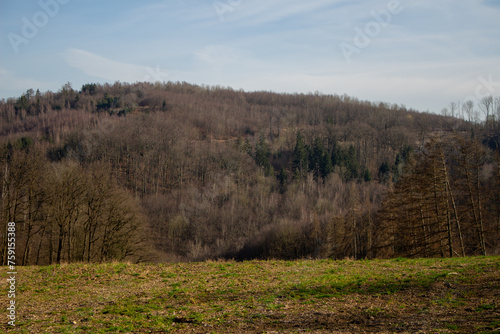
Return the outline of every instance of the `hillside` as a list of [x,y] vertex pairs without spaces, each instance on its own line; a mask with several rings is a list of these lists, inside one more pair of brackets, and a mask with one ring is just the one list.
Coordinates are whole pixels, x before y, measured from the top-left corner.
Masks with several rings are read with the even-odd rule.
[[[122,263],[33,266],[20,268],[17,299],[18,311],[17,327],[11,333],[140,333],[245,333],[272,332],[293,333],[304,331],[315,333],[358,333],[365,332],[388,333],[498,333],[500,322],[500,257],[474,257],[473,258],[357,261],[348,260],[254,261],[241,262],[211,261],[200,263],[156,264],[137,264]],[[3,306],[7,295],[1,294],[0,299]],[[2,269],[0,277],[5,280],[6,271]],[[1,326],[5,329],[7,325],[4,321]]]
[[[493,118],[487,124],[409,110],[403,106],[363,101],[348,96],[235,91],[229,88],[197,86],[184,83],[117,83],[113,85],[87,84],[76,90],[68,83],[57,92],[28,91],[20,97],[0,102],[0,172],[2,176],[2,224],[12,221],[18,225],[18,263],[24,265],[81,262],[126,261],[186,261],[222,258],[259,259],[413,257],[432,257],[498,254],[500,235],[500,170],[498,148],[500,123]],[[1,258],[6,259],[5,237],[2,233]]]

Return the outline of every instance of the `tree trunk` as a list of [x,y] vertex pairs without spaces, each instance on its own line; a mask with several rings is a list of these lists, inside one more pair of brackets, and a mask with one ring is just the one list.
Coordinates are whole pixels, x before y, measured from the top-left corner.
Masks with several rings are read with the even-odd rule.
[[58,243],[57,254],[56,263],[59,264],[61,263],[61,258],[64,235],[63,226],[61,225],[59,225],[59,234]]
[[480,185],[479,170],[479,166],[476,166],[477,170],[476,171],[476,176],[477,198],[478,211],[479,221],[478,231],[479,233],[480,244],[482,255],[487,256],[486,251],[484,233],[484,229],[482,213],[481,206]]

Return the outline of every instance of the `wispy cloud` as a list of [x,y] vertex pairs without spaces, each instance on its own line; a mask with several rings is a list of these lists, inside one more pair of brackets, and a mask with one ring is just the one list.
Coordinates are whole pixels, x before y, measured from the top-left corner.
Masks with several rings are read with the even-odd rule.
[[71,48],[64,53],[64,58],[67,64],[85,73],[85,74],[111,81],[133,82],[140,81],[162,81],[167,80],[167,73],[160,70],[158,66],[154,68],[120,62],[103,57],[87,51],[73,48]]
[[227,21],[234,21],[241,25],[261,25],[278,21],[298,15],[304,16],[311,12],[331,5],[337,2],[342,2],[339,0],[312,0],[307,2],[295,0],[283,0],[267,1],[263,0],[249,1],[245,1],[233,11],[225,17]]
[[[89,0],[85,3],[74,1],[29,45],[31,51],[18,56],[4,51],[10,48],[8,39],[0,40],[0,87],[2,96],[17,96],[28,88],[59,89],[67,80],[78,86],[87,82],[186,81],[198,84],[217,84],[250,90],[269,90],[285,92],[304,92],[317,91],[356,96],[360,98],[402,103],[418,109],[439,111],[451,101],[473,95],[480,82],[479,77],[500,81],[496,71],[500,58],[499,27],[500,1],[492,0],[399,0],[403,10],[392,17],[360,52],[352,56],[353,62],[348,64],[340,47],[342,43],[352,44],[357,33],[376,20],[372,13],[386,11],[392,0],[208,0],[180,0],[122,1],[118,7],[115,1]],[[14,2],[5,8],[0,26],[1,31],[20,31],[22,23],[20,18],[31,15],[24,2]],[[221,18],[214,3],[229,5]],[[168,76],[156,64],[169,64]]]

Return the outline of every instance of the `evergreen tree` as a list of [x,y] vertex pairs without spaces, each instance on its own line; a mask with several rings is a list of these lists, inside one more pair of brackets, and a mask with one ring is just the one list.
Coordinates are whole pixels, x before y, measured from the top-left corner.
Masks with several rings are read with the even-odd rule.
[[412,156],[413,148],[408,145],[401,149],[400,153],[396,155],[396,158],[395,163],[393,167],[393,183],[397,183],[404,174],[405,166],[408,160],[410,160]]
[[369,182],[373,179],[372,178],[371,174],[368,168],[366,168],[364,173],[363,176],[365,182]]
[[292,166],[295,178],[302,178],[306,176],[308,171],[309,160],[309,156],[308,152],[309,150],[301,133],[298,131],[297,138],[295,148],[293,153],[293,157]]
[[264,134],[261,134],[258,142],[255,149],[255,159],[256,163],[264,169],[266,177],[272,174],[272,167],[269,161],[270,151],[270,150],[267,144],[263,135]]
[[28,110],[30,106],[29,100],[27,96],[28,96],[27,94],[23,94],[20,98],[17,99],[15,106],[15,109],[16,111],[23,110],[29,111]]
[[319,177],[324,178],[333,171],[332,161],[330,156],[324,147],[322,140],[320,138],[316,138],[312,152],[310,161],[311,165],[310,167],[314,174],[315,179],[319,179]]
[[380,182],[383,183],[387,182],[389,179],[390,166],[389,165],[387,162],[383,162],[379,168],[378,175]]
[[356,151],[355,147],[351,145],[348,150],[345,162],[345,167],[347,168],[346,179],[350,180],[354,179],[358,177],[358,173],[359,167]]
[[341,147],[336,143],[338,142],[334,142],[333,145],[331,156],[332,166],[335,167],[336,165],[340,165],[342,161],[342,154]]

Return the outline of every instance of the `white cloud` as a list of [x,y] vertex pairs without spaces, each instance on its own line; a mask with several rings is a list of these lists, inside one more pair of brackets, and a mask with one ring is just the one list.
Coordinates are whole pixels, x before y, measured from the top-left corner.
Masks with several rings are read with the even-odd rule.
[[[460,100],[475,94],[481,76],[485,78],[494,73],[493,79],[500,83],[500,73],[496,72],[500,51],[498,40],[498,5],[492,0],[476,0],[462,1],[400,0],[404,9],[392,18],[360,53],[352,55],[352,63],[348,64],[339,46],[343,42],[352,44],[356,34],[355,28],[363,28],[374,19],[371,13],[385,10],[391,0],[358,1],[346,0],[273,0],[216,0],[233,7],[224,13],[222,22],[213,1],[154,0],[143,4],[131,4],[116,8],[102,1],[97,7],[114,11],[106,20],[91,25],[77,12],[68,12],[68,21],[74,19],[79,25],[57,26],[59,21],[50,22],[55,30],[67,33],[67,38],[52,38],[43,44],[43,33],[36,43],[29,43],[34,52],[23,54],[24,58],[4,56],[0,76],[0,88],[3,94],[12,86],[27,88],[58,89],[63,82],[144,81],[186,81],[198,84],[217,84],[250,90],[270,90],[288,92],[319,92],[356,96],[362,99],[402,103],[414,108],[439,111],[452,100]],[[168,77],[156,65],[167,62],[170,67]],[[30,80],[26,78],[59,80],[56,85]],[[91,52],[80,45],[95,45],[100,54]],[[62,65],[57,54],[62,51],[65,61]],[[82,23],[89,34],[81,34]],[[500,87],[495,87],[494,95],[500,95]],[[69,40],[75,48],[67,49]]]

